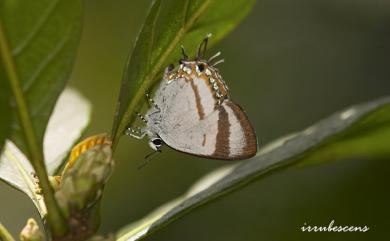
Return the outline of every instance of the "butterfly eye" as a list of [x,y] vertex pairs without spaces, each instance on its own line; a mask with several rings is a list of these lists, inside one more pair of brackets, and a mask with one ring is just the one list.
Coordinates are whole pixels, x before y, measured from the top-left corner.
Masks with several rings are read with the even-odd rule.
[[163,141],[159,138],[154,138],[149,141],[149,145],[153,150],[158,151],[159,151],[163,143]]
[[174,70],[174,66],[175,65],[171,64],[168,66],[168,70],[169,72],[173,70]]
[[162,140],[158,138],[155,139],[154,140],[153,138],[152,143],[157,146],[161,146],[162,144]]
[[202,72],[206,69],[205,68],[204,64],[198,64],[197,66],[199,71]]

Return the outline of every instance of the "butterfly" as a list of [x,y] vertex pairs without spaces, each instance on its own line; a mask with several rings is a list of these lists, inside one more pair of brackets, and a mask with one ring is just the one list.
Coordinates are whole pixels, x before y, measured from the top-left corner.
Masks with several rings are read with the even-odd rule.
[[183,57],[176,68],[172,64],[166,68],[162,81],[152,99],[148,93],[146,96],[151,105],[144,118],[140,113],[136,114],[146,123],[145,127],[136,129],[128,127],[124,134],[140,139],[148,135],[150,148],[159,153],[162,146],[166,145],[178,151],[211,159],[234,160],[246,159],[255,155],[257,151],[257,141],[255,132],[243,109],[230,98],[228,87],[222,78],[216,66],[224,60],[214,61],[220,55],[220,51],[206,61],[205,56],[209,35],[200,43],[195,59],[189,59],[182,46]]

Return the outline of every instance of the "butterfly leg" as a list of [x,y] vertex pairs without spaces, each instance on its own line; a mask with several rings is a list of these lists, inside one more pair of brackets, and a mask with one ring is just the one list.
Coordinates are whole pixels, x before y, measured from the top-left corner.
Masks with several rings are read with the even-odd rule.
[[156,150],[158,151],[154,151],[150,153],[146,156],[145,155],[144,161],[136,168],[139,170],[140,170],[146,166],[146,165],[150,163],[150,162],[153,158],[153,157],[162,152],[161,150]]
[[143,139],[143,137],[147,134],[145,130],[144,132],[140,127],[138,127],[135,129],[131,127],[127,127],[127,129],[125,131],[125,135],[127,135],[137,139]]
[[137,117],[138,117],[145,123],[147,123],[147,121],[143,115],[142,115],[138,112],[136,112]]
[[146,98],[147,98],[151,105],[155,107],[158,111],[159,113],[160,109],[159,107],[151,97],[149,93],[145,93]]
[[174,69],[175,68],[173,64],[170,64],[169,66],[165,68],[164,75],[164,77],[163,77],[167,82],[167,84],[171,83],[173,79],[175,79],[176,74],[172,73],[172,72]]

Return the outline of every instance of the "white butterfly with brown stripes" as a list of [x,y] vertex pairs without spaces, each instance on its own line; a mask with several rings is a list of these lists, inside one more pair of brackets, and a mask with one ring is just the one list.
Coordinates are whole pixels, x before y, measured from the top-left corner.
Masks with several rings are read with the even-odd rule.
[[231,160],[246,159],[255,155],[257,151],[257,142],[254,130],[242,108],[230,99],[227,87],[215,66],[224,60],[214,62],[215,58],[219,56],[219,52],[208,60],[204,60],[209,34],[200,45],[195,59],[189,60],[182,47],[183,56],[178,67],[169,66],[166,70],[161,84],[156,92],[154,100],[147,95],[148,99],[151,103],[151,107],[144,117],[137,113],[140,118],[146,123],[146,127],[135,129],[129,127],[126,131],[127,135],[140,139],[147,135],[149,139],[149,144],[153,150],[160,152],[161,148],[164,143],[175,150],[199,156],[215,159]]

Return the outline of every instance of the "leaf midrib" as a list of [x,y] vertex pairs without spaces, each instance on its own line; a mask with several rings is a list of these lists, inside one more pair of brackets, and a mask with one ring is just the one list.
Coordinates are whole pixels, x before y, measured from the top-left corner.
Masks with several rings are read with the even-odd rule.
[[11,161],[16,168],[20,175],[24,181],[28,188],[30,193],[34,198],[33,200],[37,203],[38,210],[41,216],[44,216],[46,213],[46,209],[42,200],[40,201],[35,192],[35,187],[30,175],[27,172],[23,165],[18,159],[18,158],[13,155],[7,148],[4,153],[7,159]]
[[50,212],[47,218],[49,223],[53,229],[53,233],[56,234],[61,235],[65,233],[67,228],[64,218],[55,199],[54,194],[49,181],[44,161],[43,151],[33,127],[31,116],[27,107],[27,103],[25,99],[20,80],[17,71],[11,49],[9,46],[2,24],[2,20],[0,18],[0,57],[3,61],[7,78],[9,82],[11,91],[14,97],[16,105],[16,109],[25,139],[24,140],[27,150],[27,155],[39,179],[42,188],[45,202],[47,208]]
[[[184,24],[182,28],[178,31],[175,37],[171,43],[161,55],[161,56],[157,62],[151,70],[149,75],[147,75],[142,83],[138,89],[139,90],[146,89],[151,83],[159,72],[166,60],[182,38],[183,38],[185,34],[190,28],[196,20],[205,10],[209,4],[210,4],[211,0],[206,0]],[[117,143],[117,141],[122,134],[122,132],[127,125],[133,121],[133,117],[129,118],[130,113],[132,113],[140,99],[141,99],[143,95],[142,91],[137,91],[134,97],[130,103],[123,117],[120,122],[120,125],[116,131],[114,139],[114,143]]]
[[2,24],[0,21],[0,54],[4,64],[6,74],[7,74],[11,89],[14,96],[17,108],[18,113],[23,130],[27,143],[25,143],[29,149],[29,153],[30,157],[35,158],[40,158],[40,152],[38,142],[33,127],[32,121],[27,106],[26,101],[23,95],[23,92],[18,75],[11,51],[2,26]]

